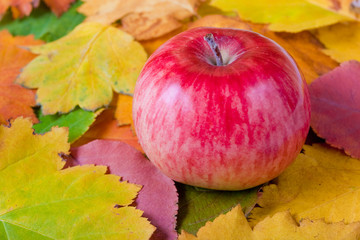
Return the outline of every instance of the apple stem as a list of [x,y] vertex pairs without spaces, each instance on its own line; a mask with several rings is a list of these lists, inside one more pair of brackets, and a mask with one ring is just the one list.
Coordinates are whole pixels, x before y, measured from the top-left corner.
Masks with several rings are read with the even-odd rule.
[[214,37],[212,33],[209,33],[204,36],[204,40],[207,42],[210,47],[212,51],[215,56],[216,64],[218,66],[224,66],[222,56],[219,48],[216,42],[215,41]]

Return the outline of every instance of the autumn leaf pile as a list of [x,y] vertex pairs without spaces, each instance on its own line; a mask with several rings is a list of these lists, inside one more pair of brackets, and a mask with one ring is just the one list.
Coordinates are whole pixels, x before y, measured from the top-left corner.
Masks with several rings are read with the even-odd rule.
[[[0,239],[231,239],[360,239],[360,0],[254,0],[250,1],[204,0],[65,0],[1,0],[0,8]],[[311,128],[306,143],[294,163],[277,178],[270,182],[252,189],[230,192],[202,189],[175,183],[160,172],[145,158],[132,128],[131,110],[132,96],[137,78],[149,55],[171,37],[185,30],[199,26],[228,27],[255,31],[272,39],[285,48],[296,61],[309,86],[312,108]]]

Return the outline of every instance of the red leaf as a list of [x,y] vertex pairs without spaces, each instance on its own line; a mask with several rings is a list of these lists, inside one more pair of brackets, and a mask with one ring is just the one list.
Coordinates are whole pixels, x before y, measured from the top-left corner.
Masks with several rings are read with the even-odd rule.
[[107,140],[95,140],[85,145],[71,150],[72,155],[77,163],[81,165],[88,164],[105,165],[109,167],[110,173],[118,175],[132,183],[144,185],[135,202],[138,208],[144,211],[143,216],[148,218],[157,229],[151,239],[176,239],[177,235],[175,230],[178,198],[175,186],[173,181],[164,175],[149,161],[145,158],[141,152],[123,142]]
[[315,80],[309,87],[312,107],[312,114],[311,125],[314,130],[320,137],[325,138],[326,142],[335,147],[345,150],[346,153],[356,158],[360,158],[360,130],[359,126],[360,120],[360,63],[356,61],[349,61],[341,64],[341,66],[322,76]]

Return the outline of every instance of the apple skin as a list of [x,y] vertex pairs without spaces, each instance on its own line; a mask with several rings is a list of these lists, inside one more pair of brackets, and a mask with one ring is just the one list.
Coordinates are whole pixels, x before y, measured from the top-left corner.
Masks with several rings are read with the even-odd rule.
[[[262,184],[276,177],[289,166],[300,152],[309,130],[310,122],[310,103],[307,85],[295,62],[283,48],[273,41],[255,32],[234,29],[201,27],[186,31],[174,37],[161,46],[147,61],[137,81],[133,101],[133,118],[136,132],[140,143],[149,159],[166,175],[176,181],[199,187],[222,190],[242,190]],[[204,38],[207,33],[212,33],[219,47],[224,60],[224,66],[216,66],[214,55]]]

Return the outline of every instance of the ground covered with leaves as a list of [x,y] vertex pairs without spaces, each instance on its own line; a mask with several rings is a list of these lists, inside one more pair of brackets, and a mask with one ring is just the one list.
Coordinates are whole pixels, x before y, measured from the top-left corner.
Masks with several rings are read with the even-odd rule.
[[[356,0],[254,0],[250,1],[202,0],[82,0],[6,0],[0,2],[0,183],[0,239],[234,239],[360,239],[360,80],[360,1]],[[148,57],[163,43],[180,32],[199,26],[239,28],[254,31],[272,39],[285,48],[297,62],[309,87],[312,108],[311,129],[302,151],[292,165],[273,181],[252,189],[231,192],[202,189],[177,183],[166,177],[145,158],[132,127],[131,110],[132,96],[137,78]]]

